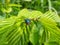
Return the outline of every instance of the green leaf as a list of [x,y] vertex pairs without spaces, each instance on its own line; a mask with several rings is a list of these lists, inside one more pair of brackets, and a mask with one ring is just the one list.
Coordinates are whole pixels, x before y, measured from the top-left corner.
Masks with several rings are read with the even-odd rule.
[[44,14],[46,18],[47,16],[48,20],[50,18],[56,21],[56,22],[60,22],[60,18],[59,17],[56,13],[57,12],[50,11],[48,11]]
[[[52,41],[55,40],[56,42],[60,41],[60,30],[56,25],[58,24],[54,23],[56,22],[52,20],[45,17],[46,18],[40,18],[43,20],[40,20],[45,28],[47,29],[45,30],[50,32],[50,40],[52,40]],[[52,35],[51,37],[52,34],[55,39],[53,39],[52,39]],[[56,37],[57,38],[55,38],[55,37]]]

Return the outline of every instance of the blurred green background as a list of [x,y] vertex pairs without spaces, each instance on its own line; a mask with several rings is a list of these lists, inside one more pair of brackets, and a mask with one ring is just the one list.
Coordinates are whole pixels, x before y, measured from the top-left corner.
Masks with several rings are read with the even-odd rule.
[[56,10],[60,16],[60,0],[0,0],[0,18],[2,19],[15,15],[17,15],[19,11],[23,9],[24,8],[26,8],[30,10],[38,10],[43,12],[43,13],[47,11],[51,8],[52,10]]

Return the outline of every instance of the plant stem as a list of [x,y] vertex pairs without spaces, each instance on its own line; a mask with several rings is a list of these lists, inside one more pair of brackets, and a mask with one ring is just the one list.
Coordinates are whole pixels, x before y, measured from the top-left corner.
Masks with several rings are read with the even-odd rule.
[[52,8],[51,2],[52,1],[48,0],[49,8],[50,12],[51,10],[51,6]]

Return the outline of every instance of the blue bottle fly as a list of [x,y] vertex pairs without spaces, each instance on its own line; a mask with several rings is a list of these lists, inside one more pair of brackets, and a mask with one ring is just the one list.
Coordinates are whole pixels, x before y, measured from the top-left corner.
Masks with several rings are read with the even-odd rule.
[[25,22],[28,26],[30,24],[31,20],[29,19],[25,19]]

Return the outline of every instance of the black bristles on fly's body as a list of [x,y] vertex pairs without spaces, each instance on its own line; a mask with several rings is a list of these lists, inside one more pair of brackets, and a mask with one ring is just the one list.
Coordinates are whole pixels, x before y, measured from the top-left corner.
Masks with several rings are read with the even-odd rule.
[[29,19],[25,19],[25,22],[28,26],[30,24],[31,20]]

